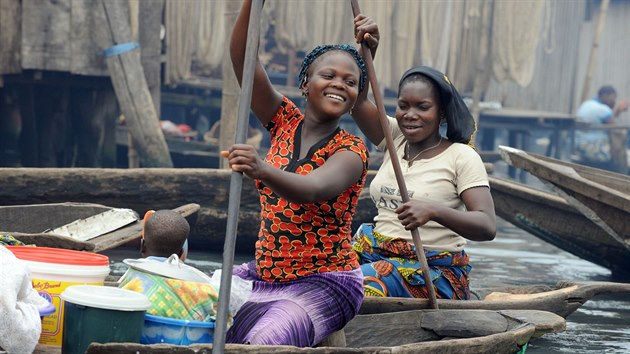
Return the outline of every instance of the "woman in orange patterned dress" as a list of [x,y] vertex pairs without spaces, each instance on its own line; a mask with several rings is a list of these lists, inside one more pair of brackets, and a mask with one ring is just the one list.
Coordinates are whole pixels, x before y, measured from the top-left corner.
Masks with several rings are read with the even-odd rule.
[[[367,150],[363,140],[339,128],[340,118],[351,110],[366,82],[365,64],[353,45],[319,45],[305,57],[299,77],[300,89],[307,103],[303,112],[288,98],[274,89],[261,63],[256,63],[251,109],[270,134],[271,146],[265,159],[260,158],[253,146],[236,144],[223,154],[234,171],[241,172],[254,179],[260,193],[261,211],[261,226],[255,252],[255,261],[235,268],[234,273],[243,278],[254,281],[252,297],[238,310],[226,339],[227,343],[245,343],[261,345],[290,345],[305,347],[316,345],[330,334],[340,329],[357,314],[363,298],[362,274],[351,244],[351,221],[367,172]],[[242,81],[246,37],[251,1],[245,0],[232,33],[230,52],[237,79]]]

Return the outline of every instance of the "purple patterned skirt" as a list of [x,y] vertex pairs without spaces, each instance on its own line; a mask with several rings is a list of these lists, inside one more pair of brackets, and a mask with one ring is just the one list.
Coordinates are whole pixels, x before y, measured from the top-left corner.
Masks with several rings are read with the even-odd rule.
[[330,272],[314,274],[290,282],[268,282],[260,280],[256,273],[255,263],[253,261],[234,268],[233,273],[241,278],[254,281],[252,296],[239,310],[234,317],[233,325],[227,332],[226,343],[266,345],[291,345],[299,347],[312,347],[334,332],[344,327],[358,312],[363,299],[363,277],[361,269],[345,272]]

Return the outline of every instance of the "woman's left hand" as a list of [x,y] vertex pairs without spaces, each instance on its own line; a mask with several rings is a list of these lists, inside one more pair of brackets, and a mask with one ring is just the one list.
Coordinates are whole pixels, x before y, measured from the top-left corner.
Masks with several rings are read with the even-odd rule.
[[237,172],[241,172],[254,179],[264,179],[265,171],[268,166],[259,156],[254,146],[243,144],[236,144],[231,147],[229,151],[221,151],[221,156],[228,159],[229,165],[232,170]]
[[435,217],[435,211],[432,204],[418,201],[416,200],[410,200],[395,210],[401,223],[407,231],[422,226]]
[[359,44],[363,41],[365,41],[370,49],[373,58],[374,57],[380,40],[380,35],[378,27],[376,23],[373,19],[362,14],[360,14],[355,17],[354,21],[355,27],[355,34],[357,43]]

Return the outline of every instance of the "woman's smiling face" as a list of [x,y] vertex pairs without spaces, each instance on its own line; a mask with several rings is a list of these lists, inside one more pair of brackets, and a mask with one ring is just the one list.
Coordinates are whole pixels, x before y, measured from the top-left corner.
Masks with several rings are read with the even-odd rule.
[[360,75],[360,70],[352,56],[342,51],[332,51],[324,54],[313,63],[312,71],[309,73],[306,85],[302,88],[308,91],[307,95],[310,108],[326,116],[338,117],[350,111],[356,101],[358,94],[358,87]]
[[426,79],[411,78],[410,80],[404,82],[399,91],[398,102],[395,114],[400,129],[409,142],[416,143],[422,142],[428,138],[438,134],[440,121],[440,111],[439,100],[433,85]]

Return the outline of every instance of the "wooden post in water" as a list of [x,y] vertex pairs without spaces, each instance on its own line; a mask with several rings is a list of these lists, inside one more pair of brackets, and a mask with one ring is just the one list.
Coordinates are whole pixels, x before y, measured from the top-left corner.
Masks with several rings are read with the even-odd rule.
[[[384,105],[380,89],[379,89],[372,58],[371,52],[366,42],[363,40],[361,44],[368,73],[370,83],[379,115],[379,119],[385,137],[387,150],[390,157],[403,203],[409,201],[409,197],[396,151],[391,133],[385,113]],[[411,232],[417,256],[420,262],[424,280],[428,292],[430,308],[438,309],[437,300],[427,261],[424,252],[420,236],[417,228],[414,228]],[[355,18],[360,12],[357,0],[351,0],[351,5]]]
[[[224,247],[220,289],[219,294],[219,306],[216,317],[215,333],[212,354],[223,354],[226,337],[233,266],[241,195],[244,174],[233,171],[231,175],[229,195],[228,214]],[[250,11],[241,90],[241,98],[239,102],[238,119],[236,129],[236,144],[242,144],[246,142],[254,76],[260,32],[260,19],[262,10],[263,0],[253,0]]]
[[590,54],[586,70],[585,79],[582,89],[581,98],[580,103],[585,101],[588,98],[590,86],[593,74],[593,70],[599,49],[599,44],[602,32],[603,32],[609,0],[602,0],[599,13],[597,20],[596,29]]
[[115,92],[122,111],[124,115],[142,166],[147,167],[173,167],[167,145],[159,125],[159,120],[151,96],[140,60],[137,42],[132,42],[129,19],[123,6],[127,6],[127,2],[101,0],[98,4],[98,10],[95,15],[98,28],[94,31],[100,45],[104,50],[107,65]]

